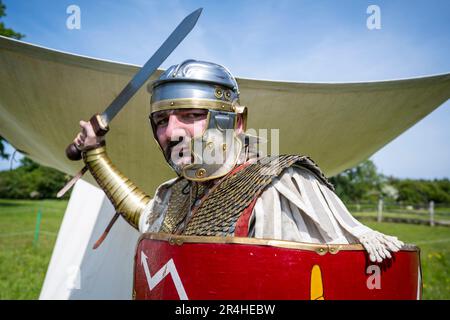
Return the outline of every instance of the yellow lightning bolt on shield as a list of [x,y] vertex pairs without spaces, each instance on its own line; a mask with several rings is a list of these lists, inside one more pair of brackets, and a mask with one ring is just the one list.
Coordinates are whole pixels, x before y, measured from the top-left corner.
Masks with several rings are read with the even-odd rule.
[[318,265],[314,265],[311,272],[311,280],[310,295],[310,299],[313,300],[324,300],[323,285],[321,270],[319,266]]

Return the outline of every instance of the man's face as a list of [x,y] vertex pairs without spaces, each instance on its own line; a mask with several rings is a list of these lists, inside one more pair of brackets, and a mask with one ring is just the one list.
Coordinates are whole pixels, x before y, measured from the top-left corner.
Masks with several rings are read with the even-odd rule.
[[178,109],[174,110],[166,110],[157,112],[152,115],[152,120],[156,127],[156,132],[157,138],[166,157],[166,158],[171,160],[175,166],[180,167],[191,162],[191,156],[189,151],[191,139],[196,135],[200,134],[205,130],[208,111],[204,109]]

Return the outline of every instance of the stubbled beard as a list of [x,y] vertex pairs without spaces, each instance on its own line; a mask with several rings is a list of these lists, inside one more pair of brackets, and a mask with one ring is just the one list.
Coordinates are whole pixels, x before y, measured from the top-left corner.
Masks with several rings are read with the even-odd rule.
[[[173,160],[173,149],[177,146],[187,142],[186,141],[185,139],[180,138],[179,141],[171,141],[167,147],[164,153],[166,159],[169,164],[174,170],[177,174],[181,176],[183,169],[187,164],[180,161],[181,162],[176,164]],[[184,152],[188,152],[189,148],[185,147],[180,149],[180,154],[184,148]],[[182,157],[178,153],[179,161]]]

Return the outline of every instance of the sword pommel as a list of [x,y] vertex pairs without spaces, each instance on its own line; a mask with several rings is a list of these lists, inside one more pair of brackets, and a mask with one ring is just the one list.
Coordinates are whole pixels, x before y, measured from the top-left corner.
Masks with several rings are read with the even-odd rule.
[[65,151],[67,158],[73,161],[77,161],[81,159],[81,152],[76,146],[74,143],[71,143],[66,149]]

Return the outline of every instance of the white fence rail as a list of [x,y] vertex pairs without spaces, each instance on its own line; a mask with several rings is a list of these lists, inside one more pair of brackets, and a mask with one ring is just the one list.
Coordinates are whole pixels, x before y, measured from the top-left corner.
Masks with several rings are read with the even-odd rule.
[[436,204],[432,201],[422,204],[389,203],[384,201],[382,198],[377,203],[371,202],[349,203],[346,204],[348,208],[356,218],[375,220],[380,223],[384,221],[387,222],[396,222],[420,224],[424,224],[432,226],[438,225],[443,226],[450,226],[450,204]]

